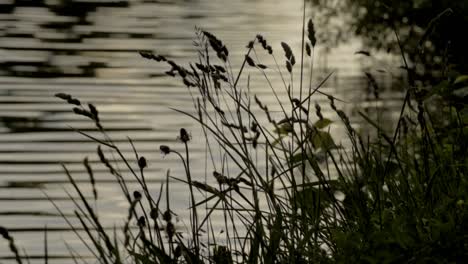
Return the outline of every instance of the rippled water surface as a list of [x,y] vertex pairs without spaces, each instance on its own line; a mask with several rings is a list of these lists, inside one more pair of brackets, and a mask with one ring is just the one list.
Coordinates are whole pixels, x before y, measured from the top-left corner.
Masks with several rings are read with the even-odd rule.
[[[278,58],[282,58],[281,41],[286,41],[299,52],[302,1],[264,0],[189,0],[161,1],[153,0],[44,0],[40,1],[2,0],[0,4],[0,225],[10,229],[20,248],[24,248],[33,262],[38,261],[43,253],[43,232],[47,224],[51,262],[60,263],[71,262],[64,240],[82,255],[89,255],[43,192],[48,194],[66,214],[72,214],[74,206],[64,190],[67,180],[59,163],[65,163],[85,192],[91,194],[88,176],[82,164],[83,158],[88,156],[95,171],[99,190],[99,212],[107,228],[121,224],[127,212],[128,206],[113,178],[98,160],[95,143],[70,129],[80,129],[92,135],[97,134],[92,123],[71,113],[70,107],[53,96],[57,92],[68,93],[98,106],[105,126],[114,140],[131,161],[134,155],[126,137],[131,137],[138,151],[150,161],[147,173],[149,185],[156,194],[168,168],[174,176],[183,176],[180,164],[172,157],[163,157],[158,150],[160,143],[182,148],[176,139],[179,129],[184,126],[196,136],[197,126],[190,119],[173,111],[171,107],[192,112],[192,100],[186,88],[176,79],[163,75],[168,66],[142,59],[136,51],[154,51],[182,63],[197,58],[192,44],[195,25],[215,34],[227,44],[234,69],[238,69],[246,51],[245,46],[257,33],[262,33],[273,46]],[[366,107],[378,105],[387,118],[391,119],[398,104],[397,99],[369,103],[364,72],[372,64],[353,53],[362,48],[358,39],[354,39],[338,47],[329,49],[323,45],[319,45],[316,58],[315,83],[334,70],[332,77],[322,89],[348,102],[342,106],[352,116],[355,106]],[[275,100],[265,82],[257,72],[251,72],[251,91],[275,110]],[[175,181],[171,186],[171,201],[181,218],[186,217],[186,186]],[[195,136],[191,144],[194,175],[204,176],[204,143]],[[0,263],[11,263],[7,243],[0,240]],[[399,99],[399,93],[382,90],[382,98]],[[377,75],[379,82],[387,82],[391,75]],[[128,181],[131,188],[138,184],[129,174]],[[277,74],[272,73],[272,83],[281,82]],[[317,97],[316,101],[326,104],[325,97]],[[278,94],[285,96],[284,89],[278,88]],[[333,133],[338,137],[341,131],[338,127]]]

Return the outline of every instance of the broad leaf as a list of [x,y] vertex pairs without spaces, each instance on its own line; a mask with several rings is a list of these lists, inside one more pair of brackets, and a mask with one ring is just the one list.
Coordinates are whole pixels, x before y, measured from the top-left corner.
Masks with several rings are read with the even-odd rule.
[[316,129],[321,129],[325,128],[330,125],[330,124],[334,122],[329,119],[325,118],[321,119],[316,122],[315,121],[314,127],[318,128]]
[[315,149],[321,149],[325,151],[335,148],[336,146],[330,134],[330,133],[323,131],[315,131],[312,136],[311,140],[312,144]]
[[281,125],[276,129],[274,131],[275,133],[281,135],[285,135],[293,131],[293,128],[291,124],[289,123],[285,123]]

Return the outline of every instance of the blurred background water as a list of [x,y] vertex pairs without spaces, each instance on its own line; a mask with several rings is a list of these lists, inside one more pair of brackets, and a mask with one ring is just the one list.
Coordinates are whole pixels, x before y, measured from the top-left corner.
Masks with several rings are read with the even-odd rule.
[[[183,176],[180,165],[175,158],[161,156],[158,145],[163,144],[181,148],[176,138],[180,127],[196,132],[196,123],[169,108],[193,111],[193,104],[186,87],[177,80],[164,74],[168,66],[142,59],[137,51],[154,51],[182,63],[196,59],[193,43],[195,25],[213,33],[228,46],[234,70],[238,68],[246,51],[245,45],[260,32],[274,48],[277,58],[283,58],[280,42],[285,41],[291,45],[299,58],[301,38],[302,1],[260,0],[213,1],[208,0],[0,0],[0,225],[9,228],[20,248],[25,250],[33,263],[42,261],[44,228],[47,224],[50,249],[51,263],[69,263],[67,244],[84,256],[90,255],[43,193],[48,194],[66,214],[72,214],[74,206],[64,190],[67,180],[59,163],[65,163],[87,194],[91,195],[88,177],[82,162],[87,155],[95,171],[99,193],[99,213],[108,228],[121,225],[129,207],[113,178],[98,160],[95,143],[73,131],[70,127],[97,134],[92,123],[71,113],[70,107],[53,96],[57,92],[69,93],[83,101],[98,105],[104,127],[130,160],[134,157],[126,136],[132,137],[137,150],[149,160],[147,174],[149,185],[156,196],[168,168],[174,176]],[[374,114],[376,108],[390,122],[398,113],[400,90],[394,84],[401,62],[398,56],[379,54],[372,58],[354,53],[367,48],[359,37],[352,36],[334,44],[319,41],[315,59],[314,84],[330,73],[334,74],[321,90],[349,102],[341,106],[353,117],[357,106]],[[274,110],[276,103],[264,81],[258,73],[252,72],[252,93],[257,95]],[[174,182],[171,186],[171,199],[177,213],[186,216],[186,186]],[[194,175],[204,175],[204,140],[194,140],[191,144]],[[379,101],[369,91],[365,71],[372,71],[382,88]],[[0,244],[0,264],[13,262],[6,242],[2,240]],[[322,37],[334,33],[334,28],[318,25],[317,30]],[[324,115],[334,119],[330,109],[324,106]],[[137,182],[128,174],[129,185],[136,188]],[[337,139],[343,131],[338,128],[331,132]],[[326,98],[317,96],[316,101],[328,105]],[[308,17],[314,10],[315,6],[307,4]],[[272,74],[273,83],[281,81]],[[279,88],[280,95],[285,95],[284,90]]]

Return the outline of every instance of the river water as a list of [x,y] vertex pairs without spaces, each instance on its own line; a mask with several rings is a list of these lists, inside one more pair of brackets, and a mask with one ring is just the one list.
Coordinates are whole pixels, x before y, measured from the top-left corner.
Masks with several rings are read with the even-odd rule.
[[[107,228],[121,225],[129,207],[113,178],[98,160],[95,143],[73,131],[69,127],[96,134],[93,123],[73,114],[70,107],[53,96],[57,92],[69,93],[83,101],[97,104],[104,126],[129,159],[135,157],[126,137],[131,137],[139,153],[147,158],[149,165],[146,173],[150,187],[156,194],[168,168],[174,176],[183,176],[180,163],[175,158],[162,156],[158,147],[162,143],[181,149],[176,136],[182,126],[195,134],[198,128],[195,122],[173,111],[171,107],[193,112],[193,104],[186,87],[175,79],[164,75],[168,66],[142,59],[136,51],[154,51],[182,63],[195,59],[196,55],[192,43],[196,25],[215,34],[227,44],[234,69],[238,69],[246,50],[245,45],[258,33],[263,34],[282,60],[281,41],[287,41],[299,55],[301,39],[302,1],[262,0],[177,0],[173,1],[145,0],[45,0],[41,1],[1,0],[0,7],[0,225],[8,228],[20,249],[25,251],[33,263],[42,262],[44,229],[47,225],[50,263],[69,263],[67,244],[85,257],[89,254],[45,195],[46,192],[66,214],[72,213],[74,206],[64,189],[70,187],[60,163],[65,163],[86,194],[92,195],[89,179],[82,164],[83,158],[88,156],[95,173],[99,194],[99,214]],[[362,73],[375,65],[367,59],[353,53],[364,48],[356,37],[334,48],[319,43],[316,52],[315,83],[333,70],[332,77],[321,90],[349,102],[341,105],[349,115],[354,116],[356,107],[378,106],[385,118],[392,119],[397,113],[400,94],[387,89],[381,91],[382,100],[369,102],[366,76]],[[181,218],[188,215],[186,208],[186,185],[175,182],[171,184],[171,200],[175,211],[181,213]],[[256,94],[275,110],[275,100],[259,73],[252,73],[252,94]],[[194,175],[204,175],[204,141],[194,139],[191,145]],[[0,263],[12,263],[11,254],[5,241],[0,239]],[[388,74],[377,75],[378,82],[389,83],[392,77]],[[137,188],[136,181],[128,175],[129,186]],[[331,132],[338,138],[343,131],[338,128]],[[316,102],[328,104],[324,97],[317,97]],[[324,115],[332,115],[329,109],[324,107]],[[272,82],[279,82],[278,76],[273,75]],[[398,65],[378,64],[384,68]],[[281,89],[280,96],[286,94]]]

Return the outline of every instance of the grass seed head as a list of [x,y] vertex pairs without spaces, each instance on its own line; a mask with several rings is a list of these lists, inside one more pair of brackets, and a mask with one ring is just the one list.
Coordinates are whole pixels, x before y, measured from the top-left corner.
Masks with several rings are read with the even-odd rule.
[[138,191],[134,191],[133,194],[134,199],[139,201],[140,199],[141,201],[142,196],[140,192]]
[[308,22],[307,29],[308,27],[308,37],[312,45],[312,47],[315,47],[317,41],[315,35],[315,28],[312,20],[311,18]]
[[172,220],[172,216],[169,210],[166,210],[163,214],[163,220],[167,222],[170,222]]
[[245,58],[248,65],[252,67],[255,67],[256,65],[252,58],[250,56],[246,55],[245,54]]
[[290,60],[293,55],[292,50],[288,44],[284,42],[281,42],[281,45],[285,53],[285,56],[287,60]]
[[292,66],[294,66],[296,63],[295,57],[296,56],[292,55],[290,61]]
[[334,110],[336,111],[337,109],[335,104],[334,99],[333,97],[329,95],[328,98],[330,102],[330,107]]
[[321,108],[320,106],[316,101],[315,106],[317,118],[318,116],[321,121],[323,119],[323,115],[321,113]]
[[164,145],[160,145],[160,150],[163,154],[168,155],[171,151],[171,150],[168,146]]
[[171,71],[166,71],[165,74],[172,77],[175,77],[176,74],[175,73],[173,70],[169,70]]
[[141,216],[139,217],[137,222],[139,227],[141,227],[141,228],[146,226],[146,221],[144,216]]
[[172,239],[175,234],[175,227],[173,223],[169,222],[167,222],[166,229],[167,234],[170,240],[172,240]]
[[1,226],[0,227],[0,234],[3,238],[8,240],[9,239],[10,239],[9,233],[7,229]]
[[81,103],[78,99],[72,98],[70,98],[70,99],[66,101],[70,104],[71,104],[79,106],[81,105]]
[[93,117],[92,113],[84,109],[78,107],[74,107],[73,110],[74,113],[78,115],[81,115],[87,117],[91,119],[93,119]]
[[97,190],[96,187],[96,182],[95,180],[93,171],[89,163],[89,161],[88,157],[84,157],[86,158],[83,161],[83,163],[90,178],[90,180],[93,190],[94,199],[97,200],[98,196]]
[[293,72],[292,71],[292,63],[290,61],[286,61],[286,67],[289,73]]
[[143,169],[147,167],[147,163],[146,158],[142,156],[143,157],[140,157],[138,161],[138,165],[140,169]]
[[56,93],[55,96],[63,100],[67,101],[67,103],[72,104],[80,107],[81,103],[78,99],[73,98],[71,95],[63,93]]
[[184,127],[180,129],[179,140],[183,142],[184,143],[188,143],[186,142],[190,141],[190,136]]
[[158,210],[157,208],[152,208],[150,212],[150,215],[151,219],[155,220],[157,219],[159,215]]
[[263,42],[264,39],[262,35],[261,34],[257,34],[256,37],[259,42]]
[[273,50],[271,46],[269,45],[267,45],[266,48],[269,54],[273,54]]
[[61,98],[60,99],[68,101],[68,100],[72,99],[71,95],[63,93],[57,93],[56,92],[55,97]]

